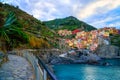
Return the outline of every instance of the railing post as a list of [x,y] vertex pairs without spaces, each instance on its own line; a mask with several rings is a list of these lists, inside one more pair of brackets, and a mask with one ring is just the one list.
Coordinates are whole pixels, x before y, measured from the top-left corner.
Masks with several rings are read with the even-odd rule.
[[45,69],[42,71],[44,71],[43,74],[44,72],[43,78],[44,76],[44,80],[47,80],[47,73]]

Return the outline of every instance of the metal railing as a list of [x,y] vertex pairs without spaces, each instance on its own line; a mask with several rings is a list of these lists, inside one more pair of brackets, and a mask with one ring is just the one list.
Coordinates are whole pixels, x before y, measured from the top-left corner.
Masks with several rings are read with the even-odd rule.
[[[44,75],[42,76],[44,76],[44,80],[48,80],[46,79],[49,78],[51,80],[58,80],[56,77],[48,68],[40,58],[40,57],[37,56],[39,65],[43,68]],[[47,77],[47,76],[48,76],[49,77]]]

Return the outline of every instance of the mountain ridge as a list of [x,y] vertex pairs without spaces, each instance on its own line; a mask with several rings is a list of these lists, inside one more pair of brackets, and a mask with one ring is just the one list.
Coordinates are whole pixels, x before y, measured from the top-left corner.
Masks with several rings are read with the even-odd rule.
[[89,31],[97,29],[96,28],[84,22],[79,20],[76,18],[72,16],[69,16],[65,18],[59,18],[52,20],[47,21],[43,21],[44,24],[48,27],[55,30],[64,29],[72,30],[77,29],[79,29],[77,28],[81,29],[85,31]]

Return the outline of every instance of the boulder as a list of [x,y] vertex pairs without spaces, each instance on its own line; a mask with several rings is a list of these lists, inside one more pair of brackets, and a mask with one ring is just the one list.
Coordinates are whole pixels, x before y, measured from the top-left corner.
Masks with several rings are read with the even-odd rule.
[[99,57],[106,58],[113,58],[120,57],[120,49],[119,51],[120,48],[116,46],[110,45],[101,45],[103,46],[99,46],[97,50],[95,52]]
[[55,55],[50,57],[52,58],[48,60],[50,60],[50,64],[64,64],[77,63],[94,63],[92,64],[97,63],[98,63],[99,59],[100,61],[100,57],[99,57],[95,54],[94,54],[88,50],[82,50],[80,54],[82,53],[82,55],[79,55],[79,52],[74,54],[70,54],[68,53],[64,58],[62,55],[62,57]]
[[100,57],[95,54],[94,54],[88,50],[83,50],[83,52],[82,50],[83,54],[84,55],[80,56],[80,60],[82,60],[87,63],[97,63],[100,59],[101,61]]
[[50,64],[69,64],[74,62],[71,58],[61,57],[55,57],[57,58],[54,57],[50,62]]
[[41,57],[44,61],[46,64],[64,64],[79,63],[95,63],[99,61],[100,60],[100,56],[99,58],[96,54],[94,54],[88,50],[82,50],[80,51],[74,51],[74,54],[73,52],[71,53],[67,52],[69,53],[60,54],[56,53],[57,54],[53,53],[50,53],[42,55],[41,56]]
[[[62,54],[56,53],[52,52],[54,53],[49,53],[41,55],[40,56],[46,64],[69,64],[73,62],[72,58],[67,58],[67,56],[63,56],[64,55]],[[67,55],[66,52],[65,55]],[[63,55],[61,56],[59,55]]]

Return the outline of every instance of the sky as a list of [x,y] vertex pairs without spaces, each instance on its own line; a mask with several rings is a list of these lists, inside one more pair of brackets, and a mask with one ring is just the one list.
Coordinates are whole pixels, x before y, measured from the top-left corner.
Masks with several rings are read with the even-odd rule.
[[4,0],[5,3],[8,3],[15,6],[20,6],[18,7],[29,14],[33,15],[36,18],[42,21],[52,20],[58,18],[64,18],[69,16],[73,16],[79,19],[80,20],[85,22],[97,28],[108,27],[115,27],[120,29],[120,0]]

